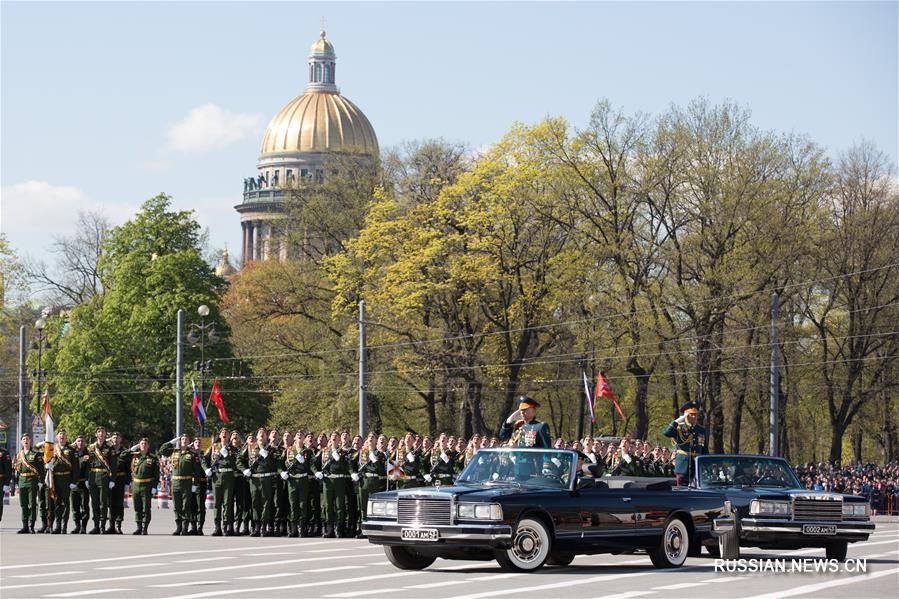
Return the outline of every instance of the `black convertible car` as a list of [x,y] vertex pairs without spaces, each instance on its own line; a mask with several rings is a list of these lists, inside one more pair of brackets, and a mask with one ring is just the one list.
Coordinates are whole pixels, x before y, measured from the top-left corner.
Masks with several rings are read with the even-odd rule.
[[[695,458],[695,488],[724,492],[737,514],[736,526],[740,545],[771,549],[796,549],[810,547],[824,547],[828,559],[844,560],[846,556],[848,543],[867,540],[876,527],[870,520],[870,506],[864,497],[804,489],[789,464],[782,458],[757,455],[706,455]],[[708,548],[714,556],[719,548],[712,546]]]
[[499,448],[478,451],[452,487],[420,488],[382,492],[371,496],[362,530],[371,543],[383,545],[389,561],[401,569],[424,569],[437,559],[496,560],[504,570],[533,571],[544,565],[567,565],[579,554],[648,552],[655,567],[679,567],[689,555],[698,555],[700,544],[714,543],[716,537],[733,536],[733,514],[722,492],[697,489],[672,490],[672,479],[614,477],[594,478],[574,450]]

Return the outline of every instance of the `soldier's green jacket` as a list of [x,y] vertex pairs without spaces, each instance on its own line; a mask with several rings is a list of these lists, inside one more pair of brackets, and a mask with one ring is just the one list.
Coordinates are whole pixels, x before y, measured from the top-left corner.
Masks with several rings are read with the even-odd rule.
[[400,462],[400,466],[404,474],[406,479],[414,479],[421,478],[424,473],[429,471],[430,467],[430,463],[426,456],[423,456],[419,450],[407,450],[399,454],[397,458]]
[[204,467],[212,470],[213,482],[220,482],[223,478],[227,478],[234,475],[237,468],[238,452],[231,446],[230,442],[224,445],[226,455],[222,455],[221,451],[223,447],[220,441],[214,441],[204,454],[202,459],[202,463]]
[[201,478],[205,478],[201,463],[200,457],[190,448],[176,448],[169,441],[160,447],[160,454],[171,459],[173,482],[175,481],[174,477],[192,477],[194,484]]
[[101,444],[96,442],[89,445],[83,464],[87,469],[87,474],[94,473],[104,476],[114,476],[117,468],[117,462],[112,460],[111,451],[111,445],[105,442]]
[[351,471],[351,465],[350,452],[344,448],[324,449],[321,454],[321,464],[320,471],[325,475],[331,474],[336,475],[341,474],[348,475]]
[[53,456],[49,462],[45,464],[45,468],[53,471],[54,485],[65,485],[66,487],[71,483],[77,482],[77,478],[80,471],[79,461],[74,447],[68,444],[62,445],[58,443],[53,443]]
[[433,478],[444,480],[454,478],[457,473],[457,468],[458,454],[453,450],[443,450],[437,454],[431,469],[430,473]]
[[647,474],[641,459],[635,456],[631,455],[626,456],[622,455],[619,459],[618,463],[612,471],[612,476],[646,476]]
[[514,423],[503,421],[497,434],[497,439],[501,441],[511,440],[513,446],[522,447],[551,448],[552,442],[548,425],[543,422],[539,421],[535,417],[531,421],[520,426],[516,429]]
[[44,471],[43,453],[33,447],[26,452],[23,448],[17,455],[15,469],[19,487],[32,489],[38,487],[39,483],[43,483]]
[[11,457],[5,447],[0,447],[0,487],[5,486],[9,486],[12,479],[12,466]]
[[691,462],[696,456],[708,454],[707,437],[704,427],[698,424],[691,427],[685,423],[679,423],[674,419],[663,431],[664,436],[674,439],[676,450],[674,470],[676,474],[683,476],[688,475]]
[[316,452],[312,449],[307,447],[302,447],[298,449],[295,445],[291,445],[288,449],[285,455],[284,468],[291,477],[306,477],[313,472],[313,467],[315,463],[315,456]]
[[387,453],[376,450],[360,451],[359,455],[357,472],[364,478],[368,475],[372,475],[378,477],[386,477]]
[[246,446],[241,452],[238,458],[238,467],[242,470],[250,469],[255,474],[264,474],[277,472],[277,463],[278,457],[273,447],[267,446],[260,446],[258,443],[252,446]]
[[115,463],[115,477],[118,484],[126,484],[130,479],[130,475],[131,453],[130,449],[122,446],[118,447],[112,446],[110,453],[110,457]]
[[160,474],[159,460],[154,454],[150,453],[143,454],[139,451],[129,451],[127,455],[127,460],[132,484],[136,487],[157,488],[159,480]]

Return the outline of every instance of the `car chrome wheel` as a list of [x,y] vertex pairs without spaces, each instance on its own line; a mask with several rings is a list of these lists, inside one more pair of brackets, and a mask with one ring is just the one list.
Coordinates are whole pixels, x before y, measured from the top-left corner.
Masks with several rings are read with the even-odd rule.
[[690,543],[689,533],[686,524],[678,518],[672,518],[666,525],[661,539],[658,545],[649,552],[652,563],[659,568],[675,568],[681,566],[688,556]]
[[511,571],[532,571],[538,569],[546,562],[551,550],[551,539],[549,531],[544,523],[536,519],[526,518],[519,521],[509,549],[496,552],[496,558],[502,568]]

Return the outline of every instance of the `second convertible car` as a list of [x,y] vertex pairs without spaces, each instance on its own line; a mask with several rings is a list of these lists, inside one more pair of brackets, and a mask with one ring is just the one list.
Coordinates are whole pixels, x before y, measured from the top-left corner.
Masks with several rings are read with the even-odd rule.
[[478,451],[452,487],[418,488],[377,493],[369,499],[367,517],[361,527],[371,543],[383,545],[389,561],[401,569],[424,569],[438,559],[496,560],[504,570],[532,572],[545,564],[565,566],[578,554],[647,552],[656,568],[680,567],[689,555],[698,555],[701,545],[732,535],[734,519],[730,506],[721,492],[696,489],[672,491],[672,479],[624,477],[594,478],[575,450],[501,448]]

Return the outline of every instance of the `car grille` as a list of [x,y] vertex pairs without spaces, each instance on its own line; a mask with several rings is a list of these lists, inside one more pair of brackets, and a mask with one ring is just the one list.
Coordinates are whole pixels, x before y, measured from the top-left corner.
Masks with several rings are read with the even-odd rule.
[[446,499],[433,499],[399,498],[397,509],[397,524],[452,525],[451,502]]
[[796,498],[793,503],[793,519],[798,520],[831,521],[840,521],[842,518],[842,501],[838,500],[828,500],[806,499]]

